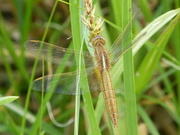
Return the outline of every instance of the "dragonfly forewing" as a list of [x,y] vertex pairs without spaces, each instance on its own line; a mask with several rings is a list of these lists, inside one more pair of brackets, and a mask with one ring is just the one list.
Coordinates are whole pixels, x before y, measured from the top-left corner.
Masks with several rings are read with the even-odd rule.
[[[142,39],[142,38],[146,33],[146,32],[142,34],[138,37],[131,43],[130,41],[128,44],[129,37],[128,39],[128,35],[130,35],[132,28],[132,26],[137,14],[138,14],[138,10],[133,16],[129,22],[128,23],[124,30],[122,32],[117,38],[111,46],[110,50],[108,50],[110,57],[112,65],[114,65],[123,55],[125,53],[131,48],[133,47],[133,45]],[[128,43],[127,47],[125,48],[123,48],[123,44],[127,44]]]
[[115,57],[110,57],[111,59],[111,65],[114,65],[117,61],[118,63],[118,61],[127,51],[133,47],[133,45],[134,45],[139,41],[145,36],[146,32],[143,33],[135,39],[134,39],[132,43],[129,44],[126,48],[122,48],[122,44],[121,47],[121,51],[118,51],[119,55],[117,55],[117,51],[115,51],[117,56]]
[[[84,60],[82,60],[80,64],[86,65],[86,67],[95,67],[95,63],[93,59],[94,59],[89,52],[85,51],[84,51],[81,53],[78,51],[71,49],[69,49],[61,47],[48,43],[36,40],[29,40],[25,42],[25,48],[31,53],[40,59],[43,59],[47,61],[51,62],[55,64],[61,64],[70,67],[77,67],[76,61],[75,58],[79,57],[81,54],[81,59],[83,56]],[[79,66],[79,63],[78,64]]]

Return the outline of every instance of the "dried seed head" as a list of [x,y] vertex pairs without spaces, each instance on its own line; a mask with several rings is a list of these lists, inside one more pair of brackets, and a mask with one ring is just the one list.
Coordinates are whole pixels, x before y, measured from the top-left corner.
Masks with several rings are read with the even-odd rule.
[[90,41],[92,41],[92,39],[96,36],[101,34],[102,29],[102,25],[104,21],[100,18],[96,18],[94,14],[95,12],[95,7],[96,6],[92,7],[92,0],[84,0],[85,14],[86,15],[82,16],[83,22],[90,31]]

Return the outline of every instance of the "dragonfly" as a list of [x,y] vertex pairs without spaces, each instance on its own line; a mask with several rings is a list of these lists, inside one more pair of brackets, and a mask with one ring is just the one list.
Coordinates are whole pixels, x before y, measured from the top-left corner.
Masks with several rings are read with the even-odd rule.
[[[96,35],[92,40],[92,46],[94,50],[94,54],[93,55],[87,51],[83,51],[81,52],[77,50],[60,47],[52,44],[36,40],[29,40],[25,42],[25,48],[34,55],[40,58],[51,62],[56,64],[60,64],[68,68],[77,67],[80,63],[80,65],[84,64],[85,68],[76,71],[64,73],[48,75],[35,79],[32,84],[32,89],[37,91],[50,92],[69,95],[74,95],[83,94],[94,91],[98,90],[102,90],[107,111],[114,126],[118,126],[118,110],[116,98],[110,74],[110,70],[112,66],[116,64],[121,57],[136,43],[146,34],[146,32],[142,34],[138,37],[124,49],[122,48],[122,44],[128,40],[127,36],[130,32],[132,23],[134,18],[134,15],[127,25],[124,30],[117,38],[111,46],[111,49],[107,50],[105,47],[106,43],[106,39],[100,35]],[[80,91],[77,91],[77,88],[78,74],[81,78],[79,82],[80,86]],[[83,89],[83,85],[88,81],[89,89],[91,90]],[[77,64],[76,59],[78,55],[79,58],[82,57],[84,58]]]

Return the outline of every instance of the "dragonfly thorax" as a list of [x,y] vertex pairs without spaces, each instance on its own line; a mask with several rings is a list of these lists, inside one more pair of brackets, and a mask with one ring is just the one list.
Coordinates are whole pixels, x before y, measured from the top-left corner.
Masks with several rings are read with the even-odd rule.
[[101,45],[105,45],[106,43],[106,41],[104,37],[100,35],[96,35],[92,40],[92,45],[94,46]]

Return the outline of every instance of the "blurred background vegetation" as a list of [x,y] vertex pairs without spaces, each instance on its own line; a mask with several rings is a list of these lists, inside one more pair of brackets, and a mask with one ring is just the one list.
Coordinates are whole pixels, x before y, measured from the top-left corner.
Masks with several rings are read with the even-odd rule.
[[[51,135],[62,134],[73,134],[74,124],[69,124],[64,127],[59,127],[52,123],[47,112],[46,105],[40,107],[42,98],[41,92],[32,91],[28,91],[32,71],[35,59],[30,53],[26,52],[24,45],[25,41],[32,39],[41,40],[45,32],[46,27],[52,11],[55,5],[55,0],[28,0],[24,1],[20,0],[0,0],[0,97],[11,96],[20,96],[16,101],[0,106],[0,134],[4,135],[35,134],[47,134]],[[137,94],[138,118],[138,131],[140,135],[153,134],[172,135],[176,135],[180,134],[180,54],[180,26],[179,22],[175,24],[175,29],[170,27],[171,33],[163,35],[165,29],[169,26],[170,22],[152,36],[138,52],[134,58],[136,90]],[[71,43],[71,23],[69,5],[59,1],[56,8],[48,29],[45,41],[51,43],[58,45],[62,47],[68,48]],[[147,1],[141,0],[137,0],[132,3],[134,9],[140,8],[140,13],[135,21],[133,28],[134,36],[142,30],[142,29],[156,18],[169,11],[179,8],[180,4],[179,0],[168,0],[164,1],[156,0]],[[52,111],[55,118],[59,123],[64,123],[74,118],[75,100],[75,96],[66,96],[58,94],[53,94],[50,100],[52,107]],[[118,6],[121,2],[117,0],[111,1],[104,0],[98,1],[96,0],[92,3],[97,6],[97,10],[100,10],[102,17],[115,24],[120,24],[117,13],[121,14]],[[106,109],[101,111],[104,111],[98,128],[102,134],[116,134],[120,131],[113,131],[112,125],[106,124],[111,121],[107,119]],[[86,112],[82,102],[80,111],[79,134],[88,134],[89,127]],[[109,44],[115,40],[120,32],[106,23],[105,30],[109,32],[107,36]],[[42,66],[39,62],[35,71],[34,78],[42,76]],[[95,109],[99,99],[98,92],[92,95],[92,101]],[[159,48],[159,53],[154,55],[154,50],[158,50],[155,46],[162,43],[165,49]],[[46,108],[44,114],[37,115],[42,108]],[[138,78],[139,73],[147,74],[146,76]],[[159,40],[160,36],[165,37]],[[45,73],[47,72],[47,68],[45,68]],[[38,122],[34,122],[38,119]]]

